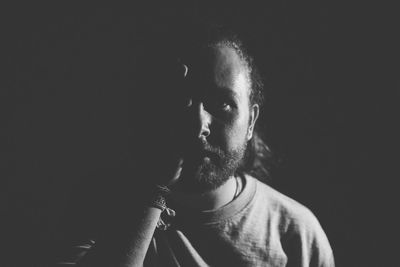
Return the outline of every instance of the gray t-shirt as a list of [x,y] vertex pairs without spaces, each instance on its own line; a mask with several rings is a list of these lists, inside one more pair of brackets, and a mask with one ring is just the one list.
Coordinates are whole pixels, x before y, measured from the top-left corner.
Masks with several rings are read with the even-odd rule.
[[[210,266],[318,266],[329,267],[334,266],[333,253],[327,238],[315,216],[307,208],[254,178],[246,174],[242,179],[242,191],[232,202],[216,210],[199,212],[177,210],[176,216],[169,221],[170,227],[166,230],[157,229],[154,235],[144,263],[145,267],[169,266],[173,267]],[[76,266],[91,250],[97,243],[93,240],[75,246],[57,266]]]
[[237,198],[225,206],[216,210],[201,212],[178,212],[168,229],[164,231],[157,230],[153,239],[145,261],[145,266],[334,266],[333,254],[327,238],[318,221],[309,209],[250,176],[246,175],[243,179],[243,190]]

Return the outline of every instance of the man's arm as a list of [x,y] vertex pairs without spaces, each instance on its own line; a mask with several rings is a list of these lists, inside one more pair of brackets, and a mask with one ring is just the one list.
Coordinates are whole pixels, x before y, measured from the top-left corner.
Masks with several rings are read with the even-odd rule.
[[137,224],[129,231],[120,231],[116,237],[107,239],[101,239],[96,242],[82,258],[78,263],[77,266],[85,267],[98,266],[119,266],[123,267],[132,266],[142,266],[149,246],[162,211],[160,208],[149,206],[144,208],[141,218]]
[[[83,246],[76,246],[67,258],[64,264],[74,263],[78,266],[142,266],[145,257],[161,214],[165,207],[165,197],[169,192],[168,188],[164,186],[153,186],[153,190],[142,189],[141,196],[148,200],[141,199],[140,204],[136,203],[135,208],[127,210],[123,213],[131,213],[131,215],[125,216],[124,215],[120,218],[115,217],[116,221],[120,220],[120,222],[107,227],[101,233],[105,235],[97,238],[94,243],[88,243]],[[150,173],[148,177],[166,177],[169,179],[163,180],[156,180],[156,184],[164,184],[171,185],[179,178],[182,164],[182,159],[175,163],[176,167],[164,172],[168,175],[162,175],[163,170],[157,170],[159,173]],[[133,214],[133,220],[128,218]],[[59,266],[63,266],[61,261]],[[120,208],[116,205],[115,209]],[[127,224],[126,220],[130,221]]]

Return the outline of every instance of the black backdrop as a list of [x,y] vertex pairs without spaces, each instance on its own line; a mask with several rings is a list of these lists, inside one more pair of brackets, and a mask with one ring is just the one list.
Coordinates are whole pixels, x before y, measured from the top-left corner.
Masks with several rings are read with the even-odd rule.
[[[133,133],[147,130],[139,121],[132,121],[132,90],[139,90],[144,86],[132,75],[138,67],[135,63],[140,40],[152,20],[177,19],[179,14],[185,13],[220,19],[238,30],[243,36],[267,83],[267,104],[262,119],[266,126],[267,141],[281,160],[269,184],[306,205],[317,215],[331,242],[338,266],[392,266],[395,255],[395,204],[398,154],[397,133],[398,118],[395,109],[399,97],[397,21],[393,7],[361,5],[334,6],[318,1],[266,1],[258,4],[226,2],[218,4],[198,2],[159,6],[128,5],[122,6],[81,6],[77,4],[3,6],[1,10],[2,35],[0,105],[1,115],[1,209],[5,208],[2,230],[9,235],[5,242],[8,249],[33,258],[40,255],[34,250],[57,236],[56,225],[66,209],[66,204],[83,179],[103,169],[119,169],[128,154]],[[152,103],[143,103],[142,112],[149,112]]]

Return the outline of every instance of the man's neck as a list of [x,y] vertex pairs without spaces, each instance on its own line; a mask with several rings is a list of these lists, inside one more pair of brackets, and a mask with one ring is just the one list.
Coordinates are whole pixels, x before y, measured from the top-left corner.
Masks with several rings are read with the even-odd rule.
[[209,210],[214,210],[226,205],[234,199],[237,188],[237,183],[236,178],[232,176],[222,185],[216,189],[204,193],[198,194],[179,192],[173,192],[171,195],[171,199],[178,210],[180,208],[187,209],[191,209],[200,211]]

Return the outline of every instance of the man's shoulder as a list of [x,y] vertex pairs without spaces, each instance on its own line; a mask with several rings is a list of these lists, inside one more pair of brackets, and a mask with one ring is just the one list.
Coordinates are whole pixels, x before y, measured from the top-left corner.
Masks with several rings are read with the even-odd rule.
[[309,263],[313,266],[334,266],[333,253],[325,233],[315,215],[306,207],[295,200],[279,192],[270,186],[265,184],[250,176],[246,178],[250,183],[255,183],[256,191],[253,203],[254,212],[259,216],[259,222],[263,220],[269,234],[274,233],[278,237],[283,249],[289,258],[294,259],[293,262],[303,262],[305,266]]
[[280,230],[284,232],[299,231],[303,228],[308,230],[321,228],[321,227],[316,217],[310,209],[297,201],[287,196],[268,185],[249,175],[245,178],[256,185],[256,191],[254,204],[256,205],[258,209],[262,210],[268,214],[269,218],[279,224]]

